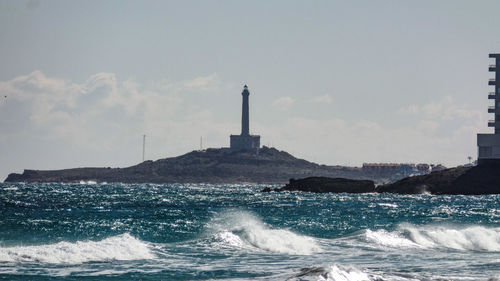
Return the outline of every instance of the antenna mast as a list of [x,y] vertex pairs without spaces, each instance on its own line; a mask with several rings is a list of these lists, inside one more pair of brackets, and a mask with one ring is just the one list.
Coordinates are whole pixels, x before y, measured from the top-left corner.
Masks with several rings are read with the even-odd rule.
[[145,146],[146,136],[144,133],[143,138],[143,149],[142,158],[142,162],[144,162],[145,158]]

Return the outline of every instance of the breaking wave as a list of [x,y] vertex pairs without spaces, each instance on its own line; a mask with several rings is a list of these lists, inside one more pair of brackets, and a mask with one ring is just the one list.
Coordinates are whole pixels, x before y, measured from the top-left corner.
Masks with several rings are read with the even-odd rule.
[[80,185],[96,185],[97,183],[96,181],[90,180],[87,181],[81,180],[79,182]]
[[79,264],[87,262],[93,262],[115,260],[129,260],[152,259],[155,257],[147,243],[137,239],[126,233],[121,235],[109,237],[100,241],[78,241],[74,243],[66,242],[61,242],[53,244],[30,246],[0,247],[0,262],[28,262],[59,264]]
[[340,265],[334,265],[327,267],[316,267],[302,268],[299,273],[290,278],[286,279],[288,281],[329,281],[369,281],[392,280],[409,280],[404,278],[398,278],[384,277],[374,274],[368,273],[353,267],[347,267]]
[[383,230],[373,231],[368,229],[365,233],[365,238],[369,241],[374,242],[379,245],[398,248],[402,247],[425,248],[445,248],[466,251],[477,251],[496,252],[500,251],[500,228],[489,228],[481,226],[473,226],[462,228],[458,228],[438,226],[428,226],[418,227],[410,225],[402,225],[396,231],[390,232]]
[[220,217],[214,219],[212,227],[216,233],[214,237],[219,245],[233,247],[248,248],[252,247],[274,253],[298,255],[308,255],[322,251],[313,238],[297,234],[285,229],[275,229],[271,228],[254,216],[245,212],[230,213],[224,214]]

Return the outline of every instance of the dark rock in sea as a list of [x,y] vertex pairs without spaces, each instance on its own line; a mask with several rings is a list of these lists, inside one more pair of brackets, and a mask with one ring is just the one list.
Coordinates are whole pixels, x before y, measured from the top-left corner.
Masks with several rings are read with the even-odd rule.
[[292,178],[286,186],[272,190],[269,186],[265,188],[260,192],[281,191],[298,191],[322,193],[328,192],[337,193],[345,192],[348,193],[366,193],[371,192],[386,193],[409,194],[459,195],[469,195],[500,194],[500,162],[493,162],[472,167],[457,167],[434,172],[426,175],[408,177],[393,183],[379,186],[375,188],[374,183],[368,180],[356,180],[340,178],[314,177],[310,177],[296,180]]
[[273,189],[272,189],[269,187],[266,187],[260,191],[263,192],[271,192],[275,190]]
[[497,161],[492,163],[484,164],[472,167],[462,167],[452,168],[424,175],[405,178],[394,183],[380,186],[377,187],[377,192],[384,193],[415,194],[422,194],[427,193],[432,194],[467,195],[500,194],[500,165]]
[[[273,190],[278,192],[283,191],[298,191],[320,193],[364,193],[375,192],[375,186],[373,181],[369,180],[356,180],[341,178],[315,177],[307,177],[309,178],[297,179],[299,180],[291,179],[284,187]],[[272,191],[268,188],[266,188],[261,191],[266,192]]]

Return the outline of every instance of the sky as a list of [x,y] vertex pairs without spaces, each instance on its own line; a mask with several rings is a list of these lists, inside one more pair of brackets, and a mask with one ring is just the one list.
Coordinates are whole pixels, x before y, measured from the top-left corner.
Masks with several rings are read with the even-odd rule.
[[229,134],[240,134],[242,87],[247,84],[250,91],[250,132],[261,135],[261,144],[289,152],[295,156],[321,164],[359,166],[366,162],[420,163],[443,164],[449,167],[468,163],[467,156],[477,157],[476,134],[493,132],[487,125],[490,86],[486,82],[494,76],[488,72],[489,53],[500,52],[500,2],[451,0],[391,1],[113,1],[12,1],[0,0],[0,181],[12,172],[20,173],[25,169],[58,169],[78,167],[125,167],[141,163],[143,135],[146,135],[146,159],[151,160],[177,156],[200,148],[200,137],[204,148],[229,147]]

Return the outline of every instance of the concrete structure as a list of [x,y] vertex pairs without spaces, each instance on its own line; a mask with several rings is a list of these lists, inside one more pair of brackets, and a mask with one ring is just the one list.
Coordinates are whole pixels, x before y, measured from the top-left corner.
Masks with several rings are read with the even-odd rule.
[[258,150],[260,147],[260,136],[256,135],[250,135],[249,130],[249,93],[247,85],[245,85],[242,94],[243,101],[242,102],[242,116],[241,135],[230,135],[230,148],[233,150]]
[[500,73],[496,71],[500,64],[500,54],[489,54],[489,57],[495,59],[495,64],[489,65],[489,71],[495,73],[495,78],[489,80],[489,85],[494,87],[494,92],[489,92],[488,98],[494,100],[494,105],[488,108],[488,112],[494,114],[494,119],[488,122],[488,127],[494,127],[494,134],[477,134],[478,152],[478,164],[482,164],[488,162],[493,162],[500,161],[500,89],[498,84],[500,81]]

